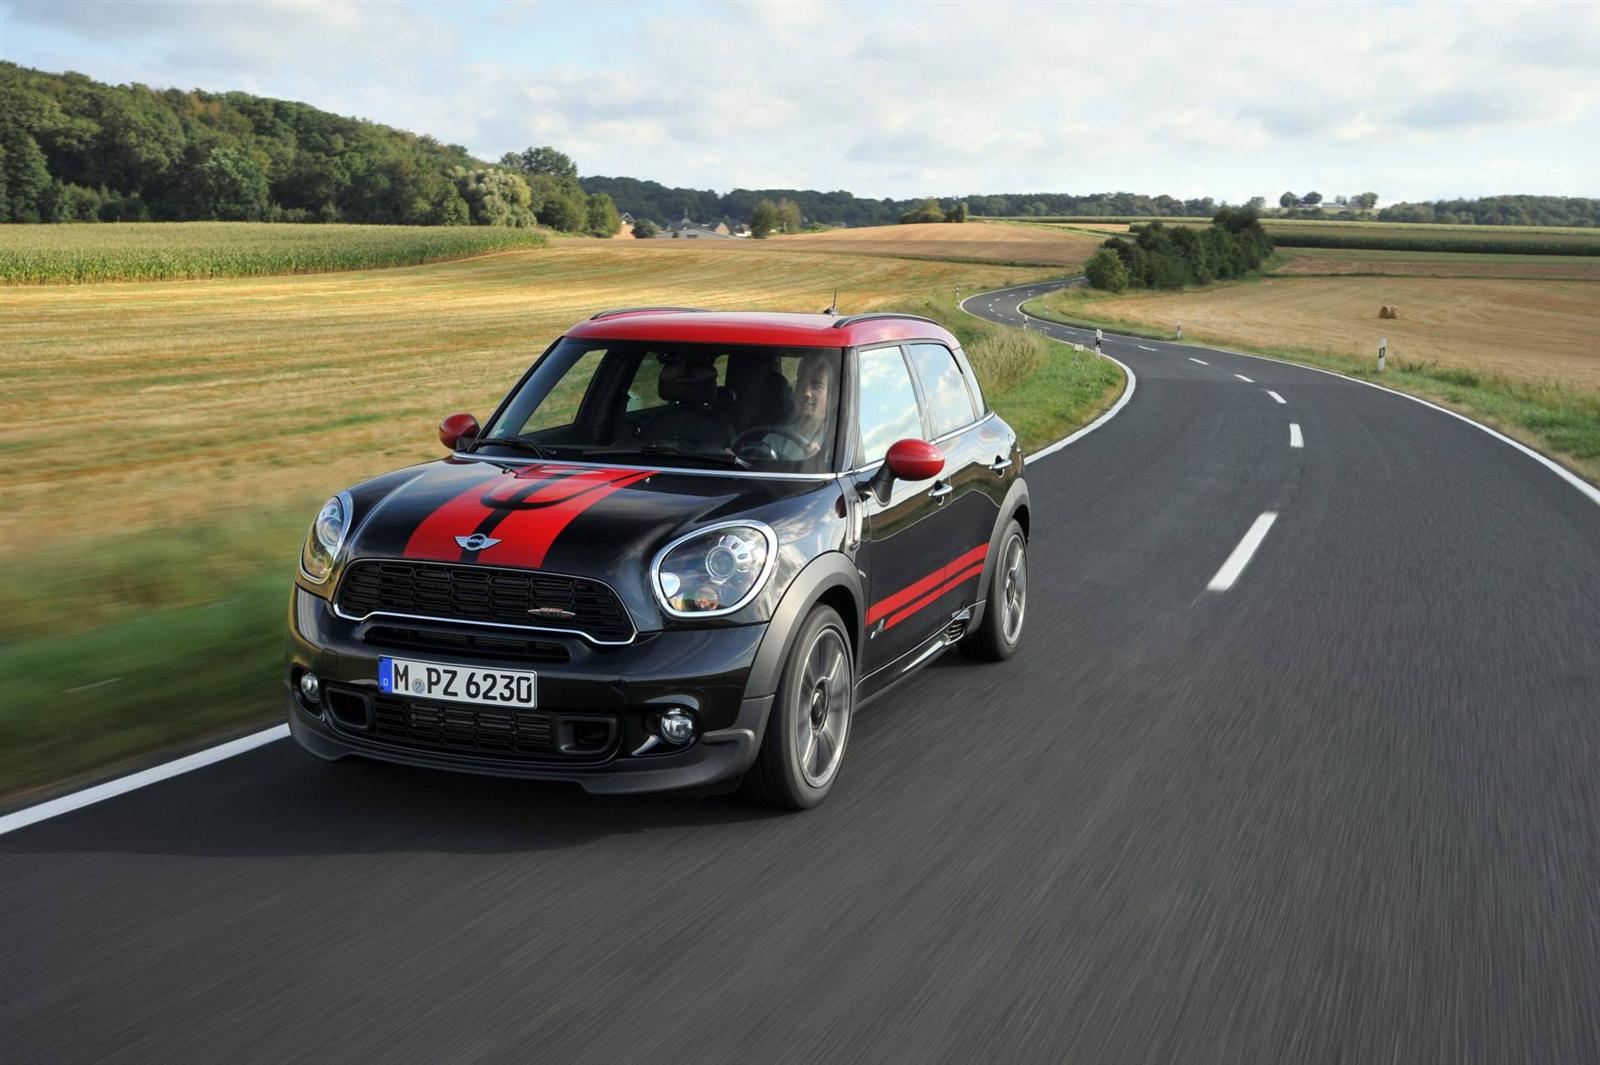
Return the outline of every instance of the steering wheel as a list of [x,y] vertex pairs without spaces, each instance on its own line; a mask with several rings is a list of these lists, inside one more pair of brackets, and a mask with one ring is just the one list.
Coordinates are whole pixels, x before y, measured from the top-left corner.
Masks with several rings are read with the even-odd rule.
[[[754,426],[737,435],[731,449],[735,455],[742,455],[748,449],[753,449],[764,436],[778,436],[792,443],[795,447],[798,454],[803,457],[810,450],[811,442],[793,431],[781,426]],[[769,444],[760,444],[762,458],[776,461],[778,457],[776,450]]]

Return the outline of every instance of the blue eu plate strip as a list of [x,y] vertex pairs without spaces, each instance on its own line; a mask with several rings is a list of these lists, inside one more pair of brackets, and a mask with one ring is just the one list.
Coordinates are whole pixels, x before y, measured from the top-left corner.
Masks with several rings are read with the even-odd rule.
[[379,662],[378,679],[381,692],[392,693],[392,659],[387,657],[380,657]]

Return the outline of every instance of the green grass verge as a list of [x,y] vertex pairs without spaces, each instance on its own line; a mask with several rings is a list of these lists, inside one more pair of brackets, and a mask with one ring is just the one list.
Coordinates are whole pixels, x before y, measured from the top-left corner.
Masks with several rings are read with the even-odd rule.
[[[133,537],[112,557],[74,551],[43,555],[27,581],[11,582],[0,591],[0,617],[13,618],[0,629],[0,797],[12,798],[145,755],[278,716],[284,626],[295,553],[317,501],[265,509],[246,523],[199,525]],[[1026,331],[987,323],[957,310],[953,298],[909,303],[900,308],[941,320],[963,343],[980,375],[991,405],[1013,424],[1030,452],[1091,421],[1122,393],[1122,373],[1114,364]],[[97,600],[109,605],[100,624],[84,630],[80,608]],[[152,605],[147,613],[128,613],[140,603]],[[40,588],[54,588],[60,595],[40,596]]]
[[[1373,360],[1284,345],[1262,346],[1192,331],[1183,338],[1188,342],[1254,354],[1334,371],[1427,399],[1478,419],[1555,458],[1591,481],[1600,484],[1600,394],[1568,388],[1555,384],[1517,380],[1500,375],[1443,367],[1433,363],[1394,359],[1380,375]],[[1115,297],[1091,297],[1073,301],[1074,313],[1065,313],[1037,299],[1026,304],[1025,310],[1036,317],[1082,328],[1103,328],[1124,335],[1171,341],[1173,332],[1147,324],[1094,316],[1093,307],[1098,302],[1114,302]]]

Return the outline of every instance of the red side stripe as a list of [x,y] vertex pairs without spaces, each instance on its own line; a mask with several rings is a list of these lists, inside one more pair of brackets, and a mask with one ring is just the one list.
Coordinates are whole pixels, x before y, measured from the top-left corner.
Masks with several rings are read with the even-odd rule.
[[934,602],[945,593],[982,573],[984,563],[980,562],[946,581],[936,592],[915,604],[890,616],[885,623],[885,628],[892,628],[901,621]]
[[[943,587],[954,575],[975,563],[981,564],[987,555],[988,544],[980,544],[903,589],[875,603],[869,608],[866,620],[869,625],[889,615],[898,613],[902,619],[934,601],[948,587]],[[891,618],[886,627],[897,623],[897,619]],[[908,603],[912,604],[909,608],[903,609]]]

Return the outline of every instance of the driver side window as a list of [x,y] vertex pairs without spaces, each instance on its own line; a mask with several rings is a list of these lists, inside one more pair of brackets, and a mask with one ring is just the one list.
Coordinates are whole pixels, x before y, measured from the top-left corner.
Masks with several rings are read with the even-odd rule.
[[911,376],[900,346],[864,350],[858,355],[860,464],[868,465],[883,459],[892,443],[904,438],[922,438],[923,429]]

